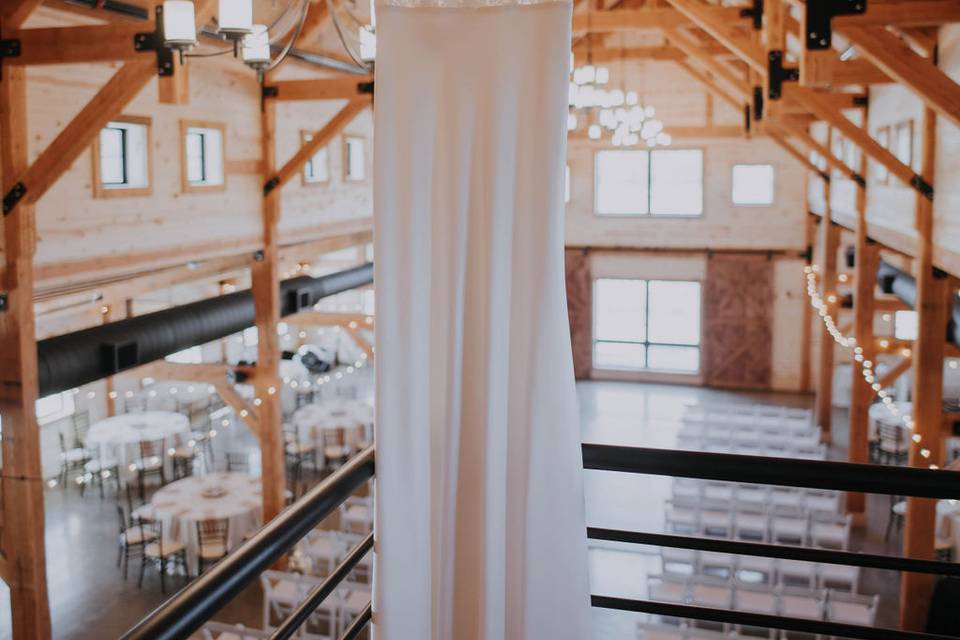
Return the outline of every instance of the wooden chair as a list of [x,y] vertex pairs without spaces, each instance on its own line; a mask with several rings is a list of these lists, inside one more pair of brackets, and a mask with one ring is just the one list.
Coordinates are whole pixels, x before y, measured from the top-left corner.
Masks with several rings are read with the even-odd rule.
[[901,465],[907,462],[909,451],[909,439],[904,428],[898,425],[888,424],[881,421],[878,426],[878,442],[877,449],[878,461],[882,464]]
[[142,498],[143,492],[142,488],[137,492],[141,498],[141,504],[134,506],[133,494],[130,483],[125,483],[124,490],[127,504],[128,522],[130,526],[137,524],[150,523],[155,520],[155,516],[153,506],[148,503],[142,502]]
[[185,439],[182,434],[177,434],[174,439],[174,446],[169,449],[167,453],[171,456],[174,480],[187,477],[192,475],[198,451],[198,443],[191,437]]
[[79,479],[82,484],[83,481],[82,475],[86,473],[85,468],[86,464],[92,460],[90,454],[86,449],[74,442],[72,446],[68,445],[66,437],[62,430],[58,433],[61,451],[60,456],[61,463],[58,478],[62,485],[66,484],[71,473],[76,472],[80,473]]
[[[85,476],[91,482],[97,484],[99,488],[100,498],[104,499],[104,485],[106,481],[112,478],[116,482],[117,495],[119,496],[121,488],[120,474],[119,469],[119,462],[115,457],[103,456],[102,450],[98,450],[96,456],[84,465]],[[81,496],[85,489],[86,481],[81,486]]]
[[352,452],[351,448],[346,444],[345,430],[341,428],[335,429],[326,429],[322,430],[322,449],[324,461],[324,468],[330,468],[332,463],[342,464],[349,458]]
[[152,542],[157,538],[156,534],[152,531],[143,527],[141,522],[131,526],[122,508],[118,503],[116,507],[119,521],[119,542],[117,562],[117,567],[122,568],[124,581],[127,577],[130,557],[140,558],[142,565],[144,547],[147,543]]
[[143,552],[143,558],[137,587],[141,589],[146,565],[148,561],[158,567],[161,583],[161,593],[166,594],[165,587],[167,568],[171,567],[175,568],[178,566],[182,568],[185,576],[187,575],[186,552],[186,546],[182,543],[164,538],[162,522],[156,521],[155,528],[156,539],[145,546]]
[[167,452],[164,446],[164,439],[149,441],[143,441],[139,442],[140,457],[133,464],[136,471],[142,500],[144,500],[144,491],[145,479],[149,476],[158,476],[162,487],[166,484],[166,478],[165,463]]
[[196,521],[198,548],[198,574],[202,574],[205,568],[215,564],[228,554],[229,518],[213,519]]

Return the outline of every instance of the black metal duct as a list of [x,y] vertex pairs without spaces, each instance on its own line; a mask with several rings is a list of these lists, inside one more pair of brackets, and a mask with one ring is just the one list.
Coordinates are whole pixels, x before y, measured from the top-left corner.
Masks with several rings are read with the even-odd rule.
[[[917,294],[917,288],[915,278],[910,274],[886,262],[881,259],[877,274],[878,285],[884,293],[896,295],[899,299],[912,308],[916,308]],[[960,297],[954,297],[947,330],[947,340],[960,347]]]
[[[83,385],[134,367],[154,361],[176,352],[234,334],[256,324],[252,291],[246,290],[42,340],[38,344],[38,371],[40,397]],[[280,288],[281,315],[286,316],[310,307],[322,298],[373,283],[373,264],[368,263],[361,266],[316,278],[304,276],[282,281]]]

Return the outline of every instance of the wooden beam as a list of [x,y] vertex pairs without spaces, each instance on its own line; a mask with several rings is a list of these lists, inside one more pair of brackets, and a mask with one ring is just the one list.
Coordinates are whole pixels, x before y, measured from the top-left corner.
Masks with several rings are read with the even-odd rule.
[[890,386],[913,366],[912,356],[910,357],[903,357],[882,377],[878,381],[882,389]]
[[136,59],[141,58],[155,61],[155,53],[148,51],[142,52],[135,50],[133,43],[135,34],[151,30],[149,22],[102,25],[22,29],[7,36],[21,41],[21,53],[19,57],[5,58],[4,65],[41,65],[75,63],[89,63]]
[[[653,7],[640,9],[618,9],[574,14],[571,31],[576,34],[632,31],[646,29],[663,29],[687,27],[692,26],[689,18],[681,13],[667,7]],[[706,7],[706,13],[716,20],[730,25],[738,23],[746,27],[746,21],[740,16],[738,7]]]
[[[265,190],[269,193],[278,193],[278,189],[299,174],[306,162],[325,146],[351,122],[357,115],[371,104],[371,98],[365,95],[351,100],[321,129],[312,135],[311,140],[302,145],[295,155],[280,169],[274,174],[270,174],[266,184],[274,184]],[[266,105],[274,104],[267,100]]]
[[[826,210],[819,228],[820,261],[820,294],[827,307],[827,312],[836,319],[839,306],[836,284],[839,245],[840,241],[840,228],[832,222],[828,182],[823,180]],[[818,351],[818,375],[816,391],[815,421],[819,428],[821,441],[829,443],[832,439],[832,393],[835,357],[835,346],[833,338],[821,321]]]
[[808,156],[794,147],[783,133],[774,126],[765,123],[764,129],[771,138],[783,149],[790,155],[800,162],[808,171],[812,172],[821,178],[829,181],[829,175],[810,161]]
[[854,180],[858,173],[854,168],[850,167],[842,160],[836,157],[828,146],[818,141],[802,126],[787,118],[781,118],[775,125],[780,127],[790,135],[797,138],[805,145],[820,156],[824,158],[829,167],[840,172]]
[[954,0],[871,0],[867,5],[867,10],[864,14],[839,16],[833,18],[832,25],[834,29],[843,31],[850,26],[884,26],[888,25],[907,26],[939,26],[944,23],[953,22],[960,22],[960,4]]
[[[19,208],[18,215],[3,217],[4,255],[5,267],[0,289],[6,295],[7,309],[0,314],[0,417],[3,425],[2,460],[3,555],[10,561],[5,575],[9,588],[13,639],[18,640],[48,640],[52,634],[47,586],[45,552],[44,480],[41,459],[40,429],[36,419],[35,404],[38,397],[37,355],[33,306],[33,261],[36,243],[35,207],[28,204]],[[7,67],[0,78],[0,177],[4,194],[10,190],[28,164],[27,91],[25,68]],[[37,2],[15,2],[6,6],[7,21],[18,26]]]
[[296,48],[302,48],[310,45],[312,41],[316,39],[329,17],[329,13],[327,5],[324,0],[312,1],[310,5],[298,38],[295,44]]
[[892,33],[881,27],[846,27],[841,33],[857,47],[858,52],[901,84],[909,88],[940,115],[956,126],[960,126],[960,86],[930,61],[920,56],[902,40]]
[[370,329],[374,328],[374,316],[365,314],[316,311],[302,311],[287,317],[285,321],[289,324],[300,326],[304,325],[323,326],[337,326],[348,327],[352,324],[356,326]]
[[[13,183],[20,182],[26,190],[20,205],[35,204],[88,147],[100,130],[126,106],[146,85],[156,73],[156,63],[155,58],[148,57],[126,62],[22,174]],[[12,216],[16,216],[19,208],[13,208]]]
[[[728,22],[713,9],[694,0],[667,0],[676,10],[726,48],[735,54],[762,77],[766,72],[766,57],[763,51],[757,43],[732,31]],[[731,8],[739,12],[736,7]]]
[[[913,374],[912,409],[913,433],[922,440],[910,443],[909,465],[924,468],[932,464],[942,466],[943,363],[945,354],[945,336],[952,304],[949,278],[934,269],[934,218],[932,201],[917,195],[916,202],[916,225],[918,236],[918,254],[914,265],[917,290],[916,303],[918,331],[913,350],[914,367]],[[919,559],[933,559],[935,551],[936,500],[908,497],[904,528],[904,556]],[[934,584],[934,576],[904,572],[901,576],[900,623],[903,630],[924,631],[927,619],[927,611]],[[922,172],[925,179],[933,184],[936,159],[936,113],[928,106],[924,112],[922,136]]]
[[373,77],[369,75],[351,75],[344,77],[278,81],[270,84],[267,88],[276,90],[276,95],[271,98],[282,101],[349,99],[361,97],[367,93],[362,86],[373,82]]
[[684,60],[677,63],[694,78],[700,82],[710,93],[726,101],[729,105],[738,110],[742,110],[745,105],[743,98],[735,95],[731,92],[727,90],[718,83],[708,74],[696,68]]
[[23,24],[34,10],[41,5],[43,0],[5,0],[4,5],[0,10],[0,23],[4,24],[4,29],[17,29]]
[[[277,229],[281,212],[279,188],[265,190],[262,208],[263,249],[251,266],[251,277],[258,336],[256,374],[254,380],[255,396],[261,401],[256,411],[259,420],[262,475],[263,520],[267,523],[284,508],[286,485],[285,447],[282,429],[281,380],[279,373],[280,351],[277,328],[280,318],[278,247]],[[276,102],[267,101],[262,105],[261,120],[262,167],[265,182],[269,182],[274,173],[276,165]]]

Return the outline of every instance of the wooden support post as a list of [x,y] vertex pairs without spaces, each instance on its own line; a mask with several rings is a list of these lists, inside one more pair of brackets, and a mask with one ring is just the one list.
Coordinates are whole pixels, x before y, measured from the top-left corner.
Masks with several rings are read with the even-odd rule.
[[[262,210],[263,248],[257,255],[251,267],[251,277],[258,337],[258,355],[254,385],[259,425],[262,469],[263,522],[269,521],[283,509],[286,483],[284,441],[282,432],[281,381],[279,374],[280,351],[277,330],[280,315],[277,225],[280,217],[280,189],[265,190]],[[265,100],[262,111],[262,169],[265,183],[274,175],[276,164],[276,150],[275,133],[276,121],[275,102]]]
[[[950,309],[950,290],[948,277],[934,268],[933,204],[929,199],[918,196],[916,202],[918,249],[916,268],[918,331],[913,351],[914,367],[912,405],[913,432],[921,441],[911,443],[909,462],[911,466],[927,467],[931,464],[942,465],[943,362],[945,354],[945,338]],[[936,500],[908,497],[904,529],[904,556],[919,559],[933,559],[935,545]],[[934,582],[933,575],[905,573],[901,577],[901,628],[919,632],[924,629]],[[936,113],[928,106],[924,115],[922,171],[924,178],[932,184],[935,163]]]
[[[836,300],[836,287],[837,259],[840,237],[840,228],[832,220],[829,183],[824,180],[825,202],[825,209],[819,232],[820,236],[819,240],[821,255],[820,276],[821,286],[821,295],[827,307],[829,314],[835,318],[839,306]],[[820,429],[821,442],[832,442],[832,390],[835,354],[835,345],[832,337],[821,322],[819,353],[818,357],[819,367],[816,394],[815,419]]]
[[[44,531],[44,504],[40,433],[35,414],[35,405],[38,394],[37,356],[33,299],[33,259],[35,251],[35,207],[27,203],[19,208],[16,215],[3,217],[5,270],[0,289],[7,297],[7,309],[0,312],[0,416],[3,422],[2,457],[4,526],[3,551],[9,571],[5,575],[10,591],[13,637],[17,640],[47,640],[52,634],[47,591]],[[26,85],[25,70],[21,67],[5,66],[0,83],[0,167],[4,194],[13,186],[28,163]]]

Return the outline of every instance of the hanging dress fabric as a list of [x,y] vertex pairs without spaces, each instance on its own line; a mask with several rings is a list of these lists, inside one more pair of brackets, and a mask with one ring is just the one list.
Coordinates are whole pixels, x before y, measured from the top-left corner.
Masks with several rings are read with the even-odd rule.
[[469,0],[393,0],[378,4],[375,127],[375,237],[377,421],[377,484],[373,622],[377,640],[583,640],[591,636],[579,421],[573,374],[563,270],[565,154],[571,11],[570,1],[512,2]]

